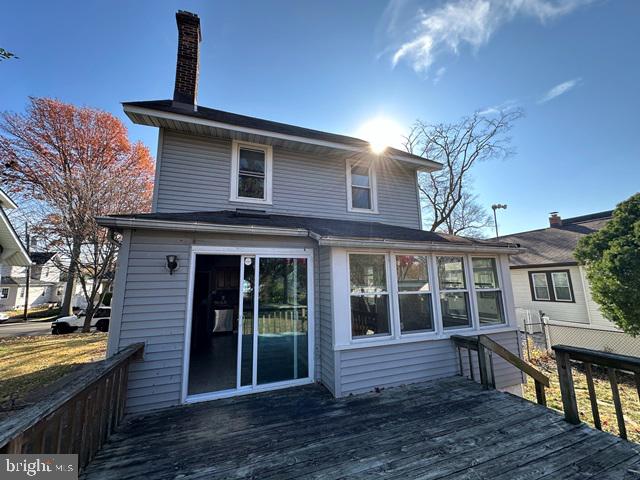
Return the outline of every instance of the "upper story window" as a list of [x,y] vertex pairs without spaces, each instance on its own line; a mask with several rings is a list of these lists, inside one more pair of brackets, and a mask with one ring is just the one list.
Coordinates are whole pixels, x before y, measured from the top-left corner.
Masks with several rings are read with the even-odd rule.
[[231,201],[268,204],[272,204],[272,161],[273,155],[271,146],[234,141],[232,154],[231,185]]
[[347,189],[348,211],[356,212],[377,213],[377,191],[375,171],[373,165],[369,162],[359,161],[347,161]]
[[502,293],[498,272],[497,263],[495,258],[473,257],[472,262],[474,281],[480,326],[504,324],[505,320]]
[[562,270],[560,271],[547,271],[529,272],[530,286],[533,301],[567,302],[574,302],[574,296],[569,270]]

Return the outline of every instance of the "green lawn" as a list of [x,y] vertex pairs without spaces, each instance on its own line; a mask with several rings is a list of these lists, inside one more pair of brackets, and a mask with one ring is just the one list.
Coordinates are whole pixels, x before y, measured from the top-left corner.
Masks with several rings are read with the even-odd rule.
[[[636,388],[629,377],[625,377],[627,381],[619,383],[620,394],[629,440],[640,443],[640,402]],[[594,383],[601,421],[603,430],[618,435],[618,430],[615,409],[612,398],[612,393],[608,379],[603,373],[594,371]],[[546,390],[547,402],[549,407],[562,411],[562,402],[555,359],[551,356],[537,351],[532,357],[531,364],[550,377],[551,387]],[[584,374],[577,368],[573,368],[573,376],[580,417],[582,421],[593,426],[593,419],[586,378]],[[527,383],[525,387],[525,398],[535,402],[536,400],[534,384],[533,380],[527,376]]]
[[25,396],[36,397],[39,390],[55,381],[84,363],[105,359],[107,337],[107,333],[91,333],[89,334],[55,335],[11,338],[0,340],[0,403],[0,410],[5,412],[10,409],[14,403],[18,406]]

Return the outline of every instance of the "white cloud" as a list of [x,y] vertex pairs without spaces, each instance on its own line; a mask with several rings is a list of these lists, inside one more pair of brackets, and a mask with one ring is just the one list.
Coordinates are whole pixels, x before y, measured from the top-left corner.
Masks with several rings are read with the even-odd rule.
[[514,99],[510,99],[503,102],[499,104],[486,107],[478,111],[477,114],[484,116],[489,116],[497,114],[501,112],[506,112],[520,107],[520,102]]
[[519,16],[536,18],[541,23],[567,14],[594,0],[449,0],[440,6],[429,10],[418,9],[417,13],[412,12],[410,21],[417,25],[412,29],[399,20],[402,16],[400,12],[410,7],[406,0],[392,0],[385,12],[388,22],[388,33],[412,31],[411,37],[395,48],[392,60],[394,66],[402,60],[409,61],[416,72],[427,72],[439,55],[446,53],[458,54],[461,47],[466,44],[475,50],[487,44],[495,32],[504,24]]
[[553,87],[549,90],[539,99],[537,103],[540,104],[545,103],[551,100],[568,92],[577,86],[582,82],[582,78],[574,78],[576,79],[569,80],[559,84]]
[[433,84],[436,85],[438,84],[446,72],[446,67],[440,67],[436,72],[434,77],[433,80]]

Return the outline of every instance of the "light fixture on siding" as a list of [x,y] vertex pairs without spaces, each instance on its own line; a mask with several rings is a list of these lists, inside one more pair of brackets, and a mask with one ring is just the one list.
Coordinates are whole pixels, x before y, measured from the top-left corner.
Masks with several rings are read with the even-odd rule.
[[169,271],[170,275],[172,275],[174,271],[178,269],[179,266],[177,256],[175,255],[167,255],[166,258],[167,262],[166,266]]

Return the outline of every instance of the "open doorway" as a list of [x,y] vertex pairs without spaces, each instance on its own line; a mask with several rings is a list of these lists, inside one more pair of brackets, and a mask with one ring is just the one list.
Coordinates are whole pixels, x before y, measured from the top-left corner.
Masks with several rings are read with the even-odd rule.
[[193,297],[188,390],[189,395],[235,389],[237,384],[238,340],[238,316],[240,293],[240,256],[222,255],[198,255],[196,258]]

